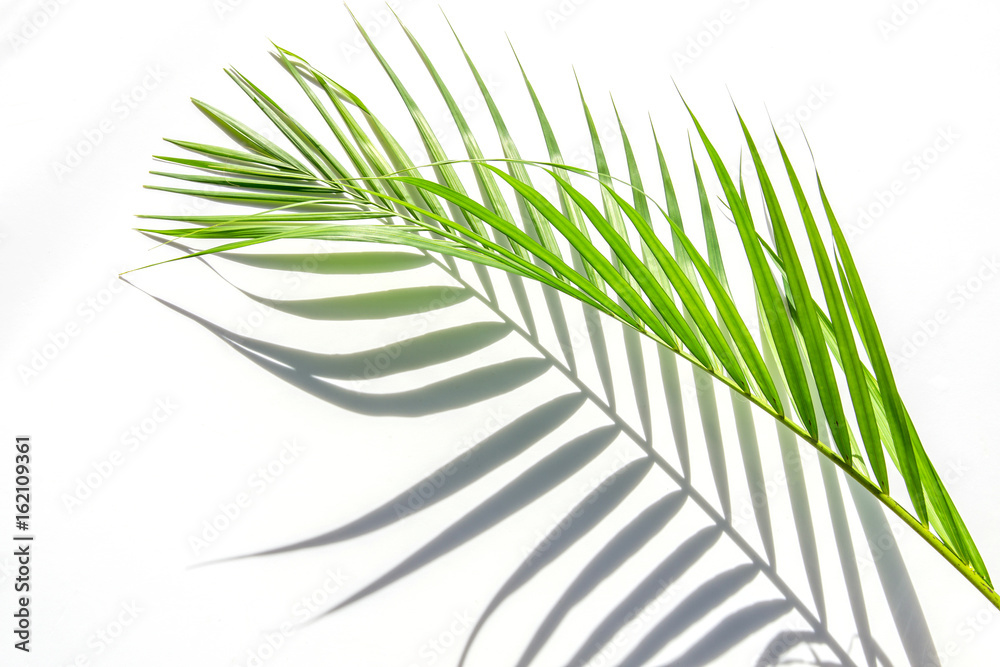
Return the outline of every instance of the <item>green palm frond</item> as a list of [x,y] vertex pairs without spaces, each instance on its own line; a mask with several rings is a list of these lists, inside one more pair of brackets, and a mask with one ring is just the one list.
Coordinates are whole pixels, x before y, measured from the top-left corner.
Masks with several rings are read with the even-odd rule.
[[[451,160],[413,97],[359,24],[361,31],[412,118],[431,164],[418,166],[363,100],[292,52],[276,46],[276,58],[308,97],[335,139],[328,147],[239,71],[226,71],[297,152],[298,158],[243,123],[200,100],[194,104],[239,145],[238,149],[171,140],[199,158],[157,157],[188,172],[152,172],[202,188],[154,187],[168,192],[258,208],[229,215],[140,216],[183,223],[185,227],[142,231],[188,240],[225,241],[185,256],[213,254],[280,239],[313,239],[401,245],[497,269],[563,293],[643,334],[739,393],[832,461],[931,544],[997,607],[1000,603],[978,549],[929,459],[900,396],[859,271],[817,173],[814,179],[819,202],[813,201],[776,132],[784,173],[768,173],[744,119],[738,116],[763,200],[767,226],[749,205],[742,174],[730,170],[689,106],[691,120],[739,237],[742,253],[722,253],[706,183],[692,143],[691,156],[706,245],[702,251],[688,235],[663,150],[652,133],[660,170],[655,179],[641,174],[634,154],[635,141],[617,120],[628,174],[612,176],[602,141],[581,90],[581,103],[597,166],[592,171],[565,164],[549,118],[521,68],[548,154],[545,160],[524,160],[484,82],[464,47],[462,51],[488,108],[504,155],[488,159],[450,91],[413,34],[405,32],[441,95],[459,131],[466,156]],[[730,289],[727,264],[748,263],[758,312],[741,311]],[[787,180],[795,201],[779,202],[775,183]],[[480,196],[471,195],[458,171],[470,169]],[[891,488],[887,458],[898,472],[906,489]],[[799,248],[793,228],[801,223],[809,244]],[[655,181],[665,197],[662,204],[644,188]],[[821,295],[809,286],[817,277]]]

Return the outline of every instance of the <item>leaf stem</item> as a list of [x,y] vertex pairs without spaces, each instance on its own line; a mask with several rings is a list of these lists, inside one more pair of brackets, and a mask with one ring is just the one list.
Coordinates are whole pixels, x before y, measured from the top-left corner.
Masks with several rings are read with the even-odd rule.
[[742,391],[736,383],[730,379],[702,366],[697,359],[681,350],[672,350],[746,398],[773,417],[777,421],[814,447],[821,454],[831,461],[874,496],[915,531],[932,547],[942,555],[978,590],[982,593],[993,606],[1000,610],[1000,594],[932,532],[888,494],[884,492],[865,475],[849,464],[828,446],[817,438],[812,437],[805,429],[777,412],[765,401],[754,395]]

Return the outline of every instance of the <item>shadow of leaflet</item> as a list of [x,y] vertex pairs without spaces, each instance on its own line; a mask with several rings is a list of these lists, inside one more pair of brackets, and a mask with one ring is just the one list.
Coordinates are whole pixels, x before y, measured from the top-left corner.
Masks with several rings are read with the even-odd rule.
[[[552,400],[530,411],[475,445],[475,451],[463,454],[453,459],[379,507],[340,527],[306,540],[268,550],[237,557],[242,558],[280,553],[332,544],[364,535],[387,526],[415,513],[427,509],[469,486],[518,456],[569,419],[585,401],[581,394],[569,394]],[[426,485],[430,492],[423,490]]]
[[[419,512],[470,486],[569,420],[587,401],[594,401],[614,423],[571,440],[471,511],[375,581],[325,613],[340,609],[405,577],[478,536],[569,479],[623,433],[642,447],[652,435],[640,436],[595,395],[578,383],[579,391],[558,397],[532,410],[478,444],[468,461],[452,460],[415,484],[348,524],[295,543],[240,557],[272,554],[328,545],[386,527],[403,517],[397,506],[417,488],[447,474],[448,480],[419,508]],[[337,386],[327,380],[351,378],[379,348],[346,355],[323,355],[263,341],[229,331],[156,297],[159,302],[195,321],[269,373],[325,401],[364,414],[423,415],[468,405],[530,382],[553,367],[568,372],[551,357],[517,359],[405,392],[374,395]],[[554,604],[521,658],[525,665],[546,640],[545,631],[558,627],[563,617],[595,586],[619,567],[669,521],[675,502],[691,499],[705,511],[708,505],[689,484],[689,471],[666,471],[682,490],[666,497],[624,527],[608,546],[591,559],[573,585]],[[541,548],[513,574],[480,620],[481,627],[492,610],[603,520],[640,483],[655,462],[648,455],[629,464],[613,476],[617,481],[591,506],[584,507],[567,530]],[[379,376],[443,363],[487,347],[513,333],[528,335],[506,318],[502,321],[466,324],[408,339],[399,357]],[[636,649],[636,655],[664,646],[681,631],[676,611],[704,616],[727,600],[762,571],[777,583],[772,554],[720,574],[693,591],[668,617],[674,621],[646,637]],[[793,609],[809,613],[787,587],[778,587],[787,599],[754,603],[726,617],[684,653],[687,664],[699,664]],[[647,590],[668,575],[678,577],[725,535],[737,539],[730,518],[708,513],[715,525],[684,541],[634,590],[626,594],[622,604],[654,600],[659,593]],[[618,605],[580,649],[577,657],[600,650],[628,622],[628,607]],[[674,358],[661,352],[661,378],[666,389],[678,383]],[[685,426],[670,420],[683,467],[687,467]],[[853,664],[821,624],[815,636],[841,657],[841,664]],[[670,415],[683,415],[678,392],[667,392]],[[717,407],[698,400],[702,418],[712,415],[718,421]],[[630,357],[632,382],[647,382],[646,374],[634,372],[639,356]],[[289,317],[307,317],[294,306],[284,311]],[[760,487],[759,472],[746,480],[754,487]],[[744,455],[756,459],[756,446],[748,445]],[[389,300],[387,312],[399,312],[399,305]],[[287,259],[269,264],[275,268],[289,265]]]
[[[384,349],[382,348],[340,358],[336,355],[322,355],[264,342],[229,331],[158,297],[151,295],[155,300],[205,327],[245,357],[275,376],[320,399],[361,414],[387,416],[424,416],[474,404],[517,388],[540,376],[552,367],[546,360],[537,358],[520,358],[483,367],[414,389],[395,393],[375,394],[344,388],[325,381],[319,373],[331,366],[341,371],[353,361],[370,357]],[[459,332],[452,331],[447,334],[429,334],[419,337],[418,349],[434,346],[439,353],[429,356],[439,362],[450,359],[449,350],[435,346],[442,340],[448,340]],[[486,329],[472,327],[467,332],[476,335],[487,333],[478,339],[479,345],[471,341],[450,348],[451,354],[460,350],[478,350],[496,338]],[[415,358],[410,368],[423,368]],[[318,361],[319,368],[313,368],[313,363]]]
[[[623,431],[613,424],[582,435],[560,448],[372,583],[325,613],[332,613],[405,577],[486,531],[566,481],[600,453]],[[480,444],[473,458],[486,454],[480,463],[468,466],[456,479],[456,484],[425,504],[426,508],[469,485],[542,438],[559,424],[569,420],[588,398],[581,392],[561,396],[527,413]],[[342,400],[343,394],[328,391],[334,387],[316,375],[310,365],[330,365],[330,355],[319,355],[255,339],[232,332],[155,296],[161,303],[195,321],[268,372],[324,400],[354,410],[359,403]],[[494,608],[511,592],[522,586],[601,521],[633,490],[654,464],[648,457],[633,461],[613,476],[617,481],[594,504],[583,509],[580,518],[551,545],[516,572],[494,602]],[[355,521],[320,536],[252,555],[263,555],[321,546],[379,529],[402,517],[390,517],[388,513],[410,488]],[[639,520],[629,524],[615,540],[616,558],[623,560],[641,546],[641,526],[652,526]],[[374,410],[374,404],[362,406],[371,414],[401,413],[413,404],[398,405],[399,394],[381,394],[370,400],[391,403]],[[591,574],[606,577],[614,570],[606,550],[589,566]],[[500,329],[487,329],[483,344],[497,339]],[[501,445],[522,440],[519,449],[505,450]],[[677,508],[659,507],[665,520]],[[577,588],[564,602],[585,594],[583,588]],[[551,361],[528,359],[546,369],[551,367]],[[447,468],[447,464],[423,480],[431,480]],[[439,393],[440,387],[431,385],[420,389]],[[466,331],[476,336],[484,331],[467,327]],[[708,605],[713,598],[700,597],[702,605]],[[678,553],[678,558],[695,553],[690,550]],[[624,548],[631,535],[633,549]],[[724,531],[715,529],[712,542]],[[676,495],[667,497],[669,504],[676,502]],[[563,611],[556,607],[552,621]],[[689,487],[682,495],[686,498],[692,491]],[[435,359],[451,358],[445,353]],[[452,400],[437,403],[454,405]],[[473,343],[462,349],[475,349]]]

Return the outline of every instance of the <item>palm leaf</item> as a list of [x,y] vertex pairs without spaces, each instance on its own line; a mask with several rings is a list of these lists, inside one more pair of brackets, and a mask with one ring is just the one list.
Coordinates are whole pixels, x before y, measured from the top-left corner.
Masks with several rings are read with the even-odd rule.
[[[229,74],[300,154],[302,161],[245,125],[202,101],[195,104],[245,150],[174,141],[176,145],[213,159],[160,158],[210,175],[159,172],[161,176],[204,184],[214,189],[196,190],[156,186],[159,190],[263,208],[258,213],[192,217],[145,216],[194,223],[190,228],[143,230],[169,237],[230,242],[186,252],[185,257],[240,256],[232,250],[287,238],[401,245],[434,255],[465,260],[539,282],[613,318],[685,360],[773,418],[784,436],[798,436],[914,529],[994,604],[1000,603],[978,550],[925,452],[900,398],[860,275],[821,183],[817,183],[824,216],[834,239],[834,261],[825,248],[817,218],[780,141],[783,162],[809,242],[808,252],[800,251],[747,125],[739,118],[753,161],[775,247],[762,238],[747,199],[742,174],[732,174],[692,110],[688,109],[740,237],[743,253],[724,257],[715,229],[708,193],[692,149],[698,197],[707,244],[704,252],[687,236],[665,157],[654,135],[665,199],[663,206],[645,192],[629,136],[618,120],[629,172],[624,180],[612,175],[588,105],[580,98],[598,166],[594,172],[564,165],[549,121],[524,75],[549,153],[547,161],[523,160],[467,52],[461,49],[487,100],[504,152],[503,158],[486,159],[446,85],[413,35],[406,31],[459,128],[468,158],[449,160],[428,121],[389,64],[364,35],[411,116],[433,164],[418,169],[395,138],[356,95],[288,50],[278,48],[277,57],[320,111],[336,142],[330,149],[246,78],[234,71]],[[619,428],[582,435],[481,505],[384,576],[340,606],[371,593],[459,544],[460,535],[482,530],[560,482],[552,462],[589,460],[610,443]],[[627,661],[656,653],[663,639],[683,630],[706,600],[725,599],[767,565],[757,556],[752,566],[723,573],[665,619]],[[551,363],[527,358],[502,368],[485,368],[448,380],[447,394],[471,403],[532,381]],[[704,663],[726,648],[715,640],[742,628],[749,632],[790,611],[787,599],[752,604],[724,619],[678,660],[685,664]],[[427,397],[442,388],[428,386],[417,395],[373,398],[322,383],[303,387],[353,409],[379,415],[385,401],[404,408],[395,414],[422,414],[447,408]],[[385,315],[385,304],[337,298],[267,304],[297,317],[363,317],[368,306]],[[748,262],[759,313],[742,313],[731,297],[724,261]],[[238,350],[280,377],[293,376],[256,342],[217,332]],[[902,476],[911,508],[890,492],[884,453]],[[456,163],[471,164],[482,199],[471,197],[457,174]],[[644,447],[648,459],[681,486],[686,479],[652,449]],[[528,177],[531,170],[555,185],[558,200],[550,201]],[[554,625],[583,589],[571,589],[546,622]],[[614,611],[590,639],[606,641],[614,634]],[[819,276],[825,309],[809,288],[809,271]],[[750,471],[757,444],[740,441]],[[656,227],[670,229],[674,251],[661,242]],[[486,274],[480,273],[489,303],[497,303]],[[597,556],[590,567],[607,571],[615,565]],[[513,192],[520,216],[515,217],[502,188]],[[627,233],[626,220],[638,232],[638,253]],[[398,306],[416,297],[412,292],[389,299]],[[326,541],[358,533],[345,526]],[[574,267],[564,261],[561,246],[571,249]],[[848,385],[849,402],[837,387],[840,378]],[[703,511],[722,520],[706,502],[698,501]],[[795,515],[801,539],[807,520]],[[336,116],[316,93],[325,92]],[[583,185],[596,189],[597,197],[585,195]],[[369,528],[383,519],[358,520]],[[539,649],[538,636],[524,657]],[[610,257],[593,242],[603,239]],[[323,543],[319,537],[297,547]]]

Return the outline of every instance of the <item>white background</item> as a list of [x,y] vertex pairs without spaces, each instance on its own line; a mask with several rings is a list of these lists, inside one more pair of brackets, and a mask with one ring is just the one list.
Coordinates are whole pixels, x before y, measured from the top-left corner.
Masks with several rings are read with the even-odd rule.
[[[0,665],[240,665],[332,572],[345,581],[329,601],[334,604],[373,580],[541,455],[398,526],[332,547],[194,569],[196,563],[307,538],[358,516],[446,461],[499,408],[514,416],[565,389],[565,381],[548,375],[523,390],[459,411],[418,419],[358,415],[314,399],[248,362],[208,331],[116,279],[117,273],[172,255],[146,253],[151,243],[133,231],[135,213],[179,210],[181,199],[145,190],[153,154],[179,154],[161,136],[221,143],[224,137],[187,102],[196,96],[247,120],[257,111],[221,70],[231,64],[294,109],[304,108],[294,84],[267,55],[271,40],[304,56],[368,101],[391,128],[417,146],[403,108],[342,7],[334,3],[188,0],[154,5],[106,0],[5,2],[0,23],[3,140],[0,298],[4,308],[2,438],[28,433],[34,440],[34,640],[28,659],[10,648],[11,559],[2,558]],[[570,158],[588,144],[571,68],[575,68],[599,126],[614,128],[609,91],[650,175],[656,173],[646,114],[651,113],[686,204],[691,205],[685,117],[672,78],[731,162],[741,141],[730,94],[758,135],[790,112],[804,126],[841,222],[854,230],[851,241],[907,406],[988,564],[1000,564],[997,470],[997,257],[1000,241],[993,196],[998,175],[996,4],[985,2],[846,2],[823,6],[781,0],[707,3],[566,2],[441,3],[493,90],[525,155],[543,157],[527,95],[505,38],[513,41]],[[266,665],[456,665],[456,648],[428,653],[429,642],[447,637],[456,617],[478,613],[552,519],[572,505],[582,482],[372,597],[296,632]],[[999,613],[913,534],[897,537],[943,665],[991,665],[1000,646]],[[232,330],[256,312],[255,305],[193,260],[131,274],[137,285]],[[436,5],[422,0],[394,0],[393,6],[422,41],[483,138],[490,121]],[[517,597],[478,643],[471,664],[509,665],[552,598],[585,561],[576,558],[550,582]],[[293,332],[275,314],[252,335],[329,352],[364,349],[374,339],[394,340],[407,322],[313,325]],[[439,125],[444,114],[422,67],[382,4],[357,1],[351,7]],[[216,541],[199,554],[188,543],[291,440],[305,450]],[[862,570],[873,631],[896,665],[907,661],[874,567]],[[848,646],[851,620],[834,551],[825,552],[831,623]],[[86,500],[70,509],[64,499],[118,448],[125,461]],[[322,278],[294,297],[379,289],[380,285]],[[173,406],[133,452],[122,436],[154,415],[158,404]],[[94,640],[130,605],[142,611],[110,646]],[[617,597],[606,587],[574,620],[588,628]],[[767,472],[777,460],[772,426],[755,413]],[[776,508],[776,536],[795,562],[795,530]],[[729,458],[738,467],[727,398],[719,393]],[[694,454],[695,484],[712,488],[703,453]],[[756,655],[748,642],[718,664],[747,664]],[[788,134],[794,158],[808,170],[808,154],[798,134]],[[453,324],[487,315],[471,307],[447,314]],[[522,343],[489,352],[494,361],[524,353]],[[664,664],[709,624],[658,655]],[[687,395],[688,430],[699,433],[697,407]],[[812,497],[817,526],[825,513],[821,485]],[[848,496],[859,558],[867,552]],[[2,498],[11,498],[11,472],[0,473]],[[574,645],[571,629],[553,639],[564,650]],[[5,446],[0,470],[11,470],[12,446]],[[808,595],[801,573],[787,579]],[[554,649],[539,664],[559,664]],[[705,448],[692,434],[692,453]]]

